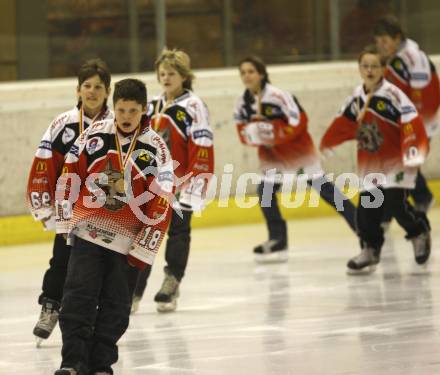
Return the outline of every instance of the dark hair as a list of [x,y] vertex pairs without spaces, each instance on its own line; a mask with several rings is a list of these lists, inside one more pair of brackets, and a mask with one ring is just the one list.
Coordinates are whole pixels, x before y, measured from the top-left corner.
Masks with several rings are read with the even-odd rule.
[[131,100],[135,101],[145,107],[147,102],[147,89],[145,84],[141,81],[137,79],[124,79],[115,83],[113,98],[113,105],[115,105],[118,100],[124,100],[126,101]]
[[403,42],[406,38],[405,34],[398,19],[393,15],[386,15],[378,20],[375,25],[373,29],[373,36],[389,36],[393,38],[400,37]]
[[105,62],[98,58],[90,59],[84,62],[80,68],[78,74],[78,84],[80,87],[82,83],[91,77],[98,75],[108,91],[109,87],[110,89],[111,77],[110,70]]
[[380,61],[381,66],[385,67],[387,63],[387,59],[381,55],[379,50],[376,45],[372,44],[368,44],[370,45],[365,46],[359,54],[358,59],[358,63],[360,63],[364,55],[369,54],[377,55]]
[[[257,56],[253,55],[254,56],[248,56],[242,59],[239,63],[239,69],[243,63],[249,63],[253,65],[259,74],[263,76],[261,83],[261,89],[264,89],[267,83],[270,83],[269,76],[267,71],[266,66],[263,60]],[[246,111],[250,114],[252,110],[251,107],[254,102],[254,97],[248,89],[246,89],[244,95],[244,100]]]
[[255,56],[249,56],[242,59],[239,63],[239,68],[244,63],[249,63],[253,65],[259,74],[263,76],[263,78],[261,84],[261,88],[263,89],[267,83],[270,83],[269,76],[267,71],[266,66],[263,60],[257,56],[253,55]]

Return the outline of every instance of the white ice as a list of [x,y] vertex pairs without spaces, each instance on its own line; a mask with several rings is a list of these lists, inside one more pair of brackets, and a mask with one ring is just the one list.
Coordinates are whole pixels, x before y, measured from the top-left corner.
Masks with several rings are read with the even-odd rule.
[[[144,298],[136,315],[132,316],[129,329],[120,341],[120,358],[114,369],[116,375],[192,375],[287,375],[355,375],[427,375],[440,374],[440,263],[436,262],[440,244],[440,207],[430,212],[433,242],[433,256],[427,268],[415,265],[411,244],[404,239],[403,231],[394,222],[388,235],[381,262],[376,272],[368,276],[351,276],[346,274],[346,261],[359,252],[357,240],[340,217],[289,221],[290,258],[287,264],[258,266],[253,260],[252,247],[267,238],[265,224],[194,230],[192,236],[192,250],[186,276],[182,283],[177,313],[162,314],[156,313],[153,297],[162,280],[163,252],[159,254]],[[41,375],[53,374],[60,364],[61,335],[58,326],[52,336],[37,350],[32,332],[41,308],[36,303],[51,250],[51,243],[0,248],[0,375],[24,374]]]

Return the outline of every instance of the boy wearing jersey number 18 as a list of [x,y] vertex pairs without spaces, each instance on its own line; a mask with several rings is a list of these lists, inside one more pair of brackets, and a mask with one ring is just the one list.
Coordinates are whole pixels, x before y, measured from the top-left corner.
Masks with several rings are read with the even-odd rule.
[[[37,150],[29,176],[27,190],[27,200],[28,206],[34,218],[42,222],[46,230],[55,230],[54,199],[56,182],[61,172],[65,156],[79,135],[96,121],[113,118],[113,112],[108,109],[106,103],[110,90],[111,75],[107,66],[101,59],[92,59],[85,62],[81,67],[78,74],[78,84],[77,88],[78,102],[74,108],[57,116],[48,128],[43,137]],[[39,319],[33,330],[39,348],[42,341],[49,337],[57,323],[70,252],[70,247],[62,235],[57,234],[54,241],[52,257],[43,278],[42,291],[38,301],[42,306]]]
[[162,138],[150,128],[145,113],[147,96],[145,84],[136,79],[126,79],[116,83],[113,97],[115,120],[98,121],[79,137],[68,153],[63,169],[63,174],[58,180],[56,196],[57,204],[57,233],[67,233],[72,246],[60,313],[60,326],[63,340],[61,369],[56,371],[55,375],[67,375],[114,374],[111,367],[118,359],[117,343],[127,328],[131,304],[131,295],[129,291],[128,276],[130,266],[142,269],[152,264],[168,225],[170,217],[169,201],[173,190],[173,170],[169,152]]

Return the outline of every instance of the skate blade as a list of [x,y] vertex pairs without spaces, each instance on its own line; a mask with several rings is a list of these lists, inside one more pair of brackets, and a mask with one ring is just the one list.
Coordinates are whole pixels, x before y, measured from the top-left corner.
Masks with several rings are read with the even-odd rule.
[[277,263],[283,263],[288,261],[288,251],[286,250],[284,251],[276,251],[271,253],[263,254],[255,254],[255,261],[260,264]]
[[140,299],[133,299],[132,305],[131,307],[130,314],[135,314],[138,310],[140,306]]
[[159,313],[164,313],[173,312],[176,310],[177,306],[177,301],[171,301],[173,302],[165,303],[157,303],[157,304],[156,308]]
[[36,348],[40,348],[42,343],[43,343],[44,339],[41,338],[37,336],[35,336],[36,344]]
[[372,273],[376,271],[376,265],[371,265],[358,270],[349,268],[347,268],[347,274],[350,275],[355,275],[353,276],[359,275],[359,276],[372,274]]

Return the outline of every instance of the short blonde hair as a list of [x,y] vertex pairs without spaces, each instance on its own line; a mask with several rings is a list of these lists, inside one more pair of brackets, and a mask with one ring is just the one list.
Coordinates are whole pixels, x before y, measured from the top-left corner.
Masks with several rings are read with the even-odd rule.
[[176,70],[184,79],[183,87],[186,89],[192,90],[192,83],[195,77],[191,69],[190,64],[190,58],[187,53],[181,50],[175,49],[170,50],[170,49],[165,48],[156,60],[155,63],[155,68],[157,75],[159,71],[159,68],[162,64],[166,67],[170,67]]

